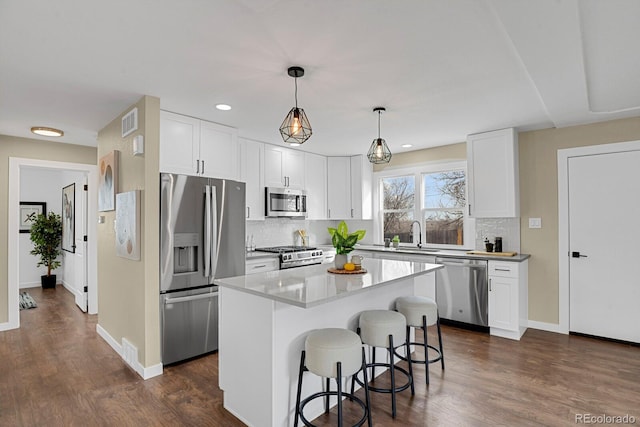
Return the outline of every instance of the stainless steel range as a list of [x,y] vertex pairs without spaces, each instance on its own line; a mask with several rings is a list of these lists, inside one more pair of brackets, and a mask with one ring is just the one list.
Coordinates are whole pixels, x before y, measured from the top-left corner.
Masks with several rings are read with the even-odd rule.
[[256,251],[275,253],[279,253],[280,263],[280,269],[284,269],[304,266],[322,263],[324,255],[322,249],[299,246],[275,246],[277,247],[256,248]]

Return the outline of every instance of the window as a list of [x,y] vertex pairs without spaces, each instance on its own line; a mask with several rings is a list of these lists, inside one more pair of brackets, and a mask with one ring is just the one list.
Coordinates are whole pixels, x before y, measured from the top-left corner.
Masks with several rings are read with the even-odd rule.
[[447,247],[463,247],[466,235],[469,242],[473,241],[473,221],[466,217],[466,162],[456,162],[436,165],[427,165],[394,171],[386,171],[376,174],[379,187],[377,204],[379,211],[374,222],[374,239],[380,242],[385,238],[392,238],[397,235],[401,243],[416,244],[419,239],[417,235],[418,228],[414,223],[419,222],[423,245]]

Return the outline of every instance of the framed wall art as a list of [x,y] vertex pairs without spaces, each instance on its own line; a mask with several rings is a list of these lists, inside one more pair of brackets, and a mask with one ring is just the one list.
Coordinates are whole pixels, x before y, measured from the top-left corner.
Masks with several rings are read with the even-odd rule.
[[62,189],[62,242],[61,246],[64,251],[75,253],[75,183],[67,186]]
[[115,227],[116,249],[116,255],[125,258],[133,260],[140,260],[140,189],[128,192],[116,194],[116,223]]
[[24,202],[20,201],[20,212],[19,219],[20,217],[19,232],[22,233],[29,233],[33,222],[39,214],[46,215],[46,202]]
[[99,159],[99,165],[98,199],[98,211],[111,211],[115,209],[115,196],[117,191],[118,177],[118,164],[119,150],[114,150]]

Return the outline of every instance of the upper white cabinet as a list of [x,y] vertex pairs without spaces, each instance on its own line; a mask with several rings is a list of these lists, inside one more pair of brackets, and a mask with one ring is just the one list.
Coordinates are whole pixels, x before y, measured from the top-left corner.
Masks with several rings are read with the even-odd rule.
[[351,218],[351,186],[350,161],[350,157],[328,157],[327,162],[328,167],[327,189],[328,199],[327,197],[328,219],[346,219]]
[[327,202],[329,219],[372,219],[372,167],[365,156],[358,155],[349,157],[328,157]]
[[307,196],[307,219],[317,220],[327,218],[327,157],[310,153],[305,153],[304,171]]
[[235,180],[239,179],[239,171],[237,129],[165,111],[161,111],[160,142],[160,172],[166,172]]
[[264,174],[265,186],[270,187],[286,187],[300,189],[305,189],[304,174],[304,152],[289,149],[269,144],[265,144],[264,155]]
[[512,128],[471,135],[467,137],[468,175],[468,196],[469,216],[482,218],[505,217],[519,217],[518,145],[517,132]]
[[264,143],[239,138],[240,158],[240,180],[246,183],[246,210],[245,217],[249,220],[260,220],[264,219],[265,205],[265,190],[263,174],[264,166],[263,167],[264,147]]

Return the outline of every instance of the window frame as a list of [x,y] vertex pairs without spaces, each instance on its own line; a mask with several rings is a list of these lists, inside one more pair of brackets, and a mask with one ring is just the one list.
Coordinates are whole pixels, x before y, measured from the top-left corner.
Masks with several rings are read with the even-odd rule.
[[[423,246],[440,249],[452,249],[465,250],[475,247],[475,219],[468,216],[468,173],[466,160],[459,160],[455,161],[443,161],[424,163],[404,167],[388,168],[382,171],[374,172],[373,177],[374,188],[373,197],[374,210],[373,221],[373,238],[375,243],[383,243],[384,210],[382,205],[383,201],[383,192],[382,179],[414,175],[415,184],[414,217],[424,223],[423,211],[429,209],[423,208],[424,192],[423,174],[462,170],[465,174],[465,205],[462,209],[463,217],[463,245],[439,244],[426,244],[426,233],[425,226],[421,227]],[[416,244],[405,244],[401,243],[400,246],[414,247]]]

